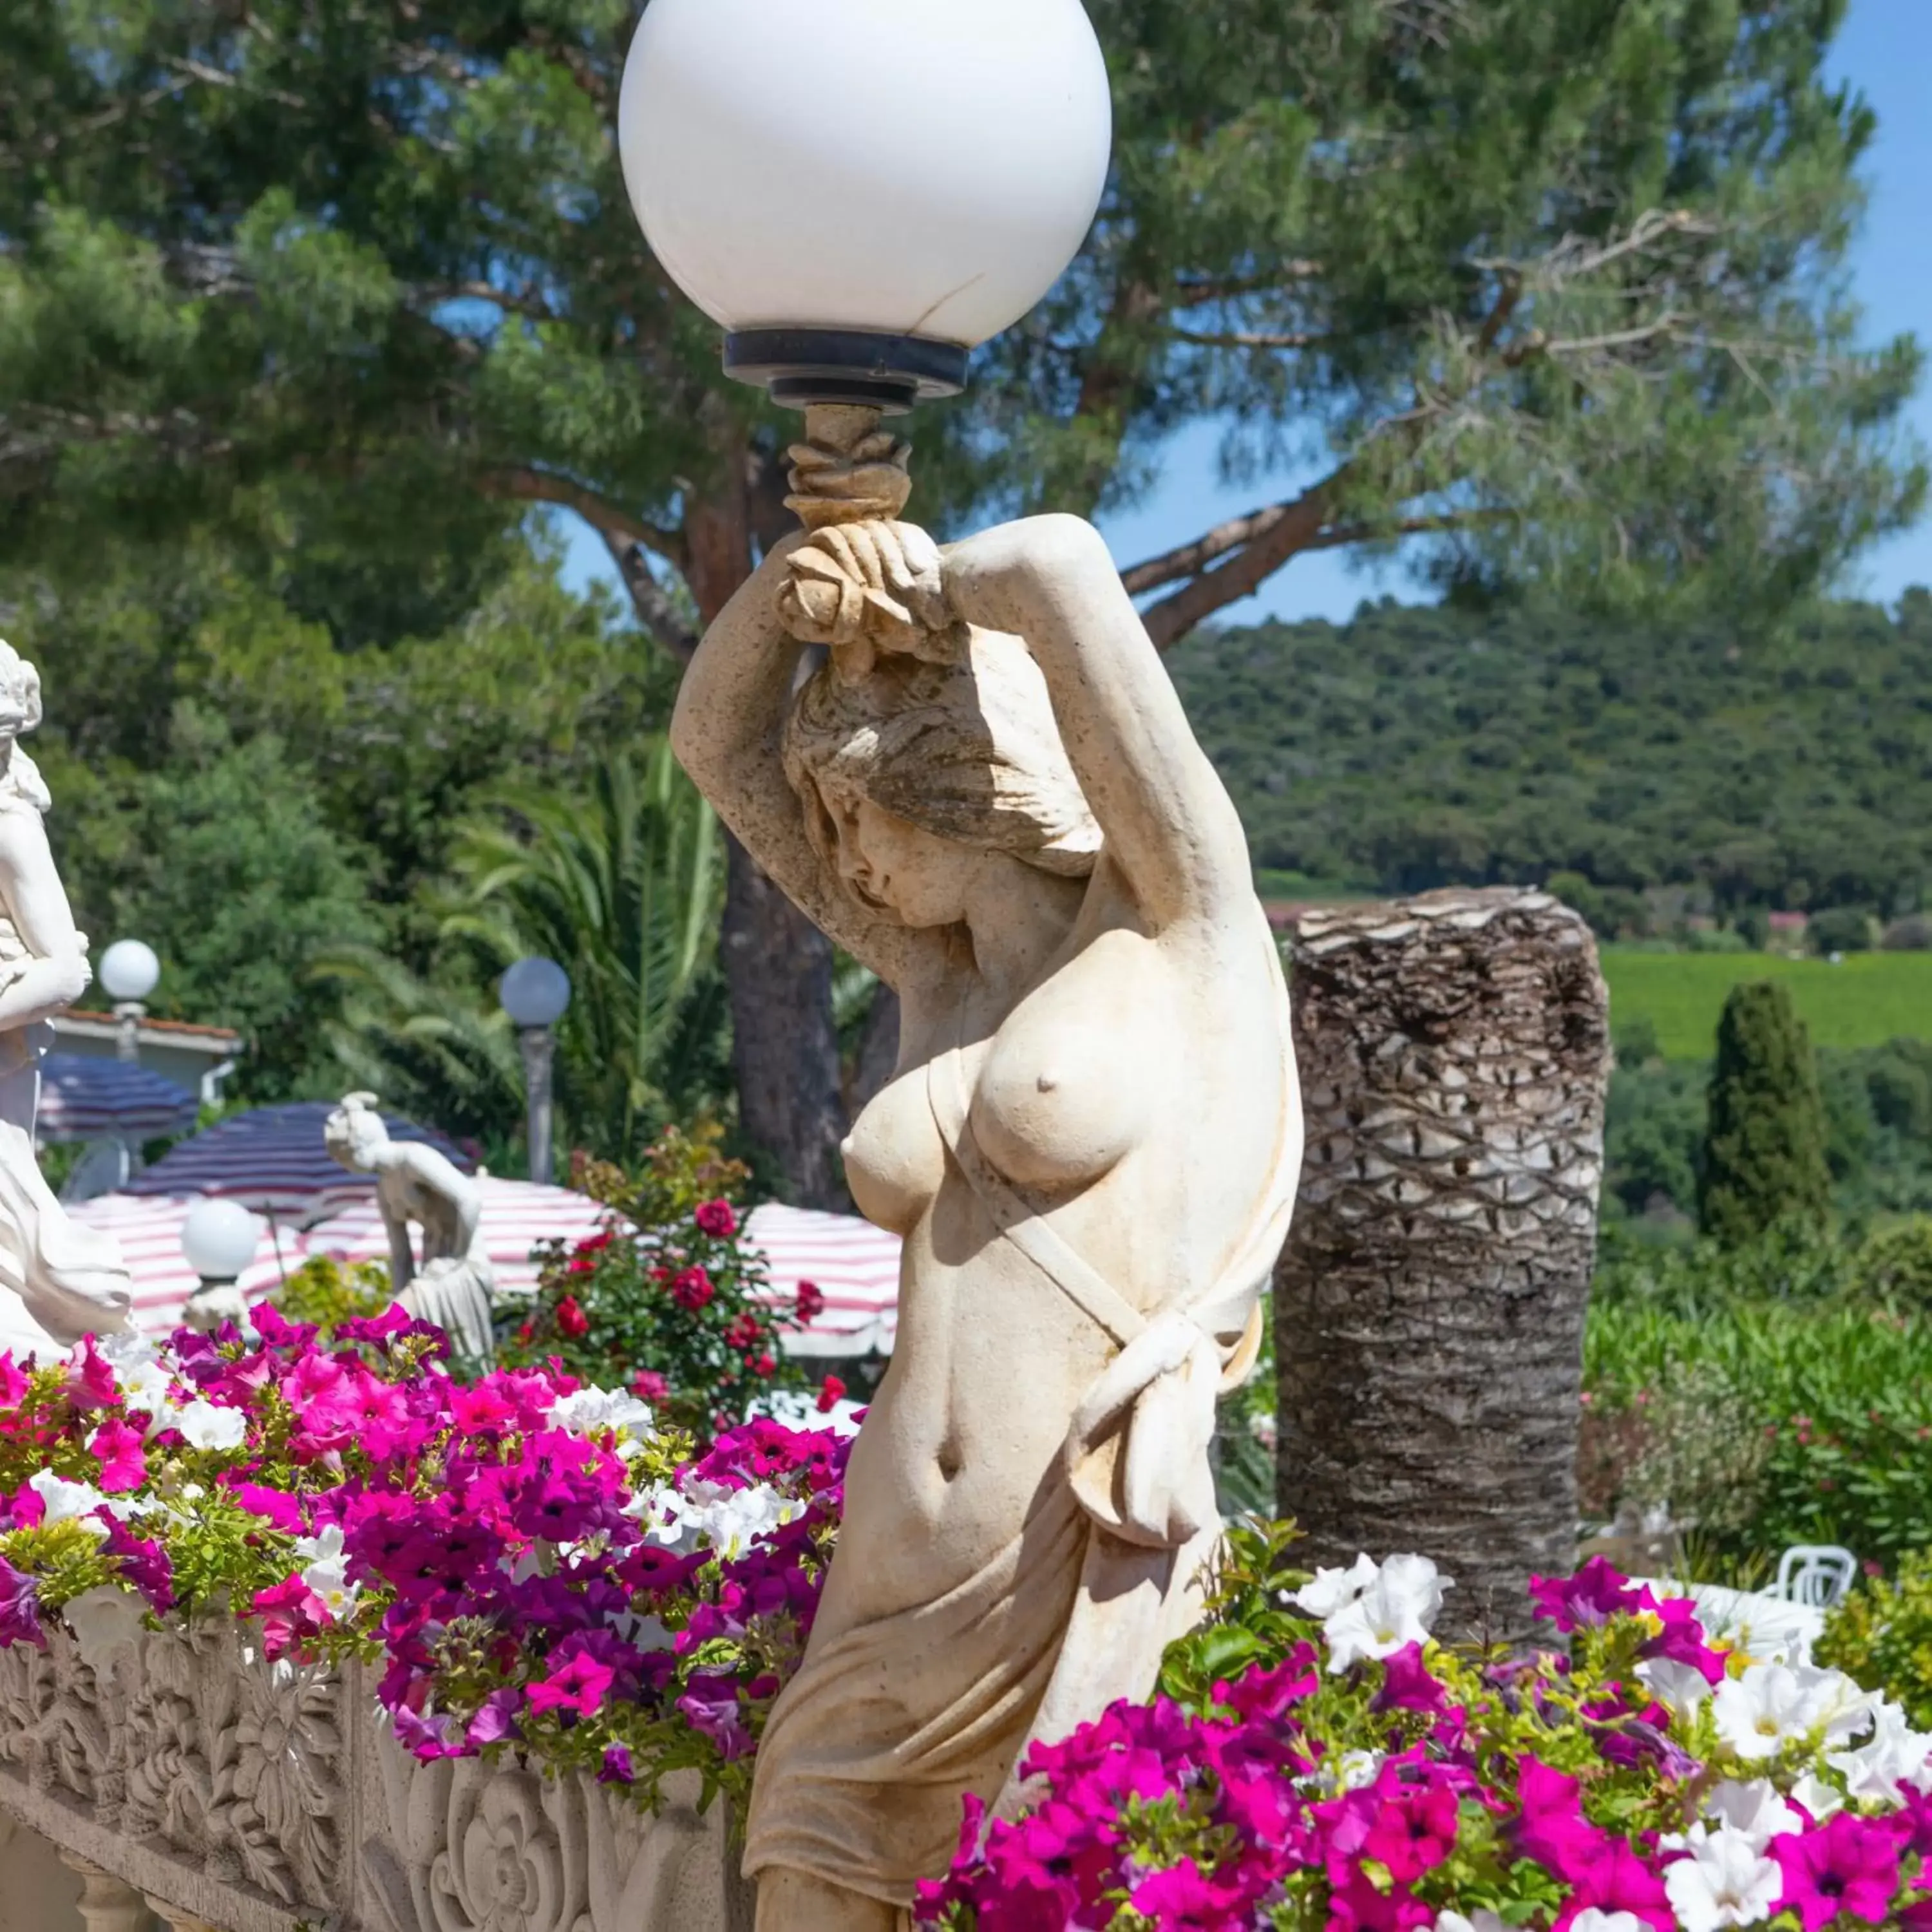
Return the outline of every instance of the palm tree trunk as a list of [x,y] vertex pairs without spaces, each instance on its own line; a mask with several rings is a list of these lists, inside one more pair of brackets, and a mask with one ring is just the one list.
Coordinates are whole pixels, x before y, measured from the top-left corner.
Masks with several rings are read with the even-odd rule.
[[1594,1256],[1608,1054],[1608,1000],[1588,928],[1546,894],[1507,890],[1442,891],[1404,902],[1310,911],[1289,942],[1309,1133],[1300,1204],[1276,1280],[1280,1504],[1309,1533],[1310,1561],[1326,1564],[1409,1550],[1430,1556],[1456,1580],[1450,1618],[1463,1630],[1512,1641],[1528,1634],[1528,1575],[1567,1572],[1575,1556],[1577,1509],[1575,1469],[1583,1329]]

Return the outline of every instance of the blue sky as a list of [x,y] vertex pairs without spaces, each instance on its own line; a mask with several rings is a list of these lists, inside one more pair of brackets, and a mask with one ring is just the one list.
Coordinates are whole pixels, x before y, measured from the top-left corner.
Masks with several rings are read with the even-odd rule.
[[[1853,256],[1855,290],[1864,309],[1865,337],[1875,343],[1909,330],[1932,339],[1932,224],[1925,203],[1932,187],[1932,0],[1852,0],[1847,23],[1832,53],[1832,74],[1862,92],[1877,114],[1880,129],[1864,170],[1871,193],[1866,223]],[[1190,539],[1222,519],[1291,492],[1292,475],[1226,486],[1216,473],[1215,427],[1202,424],[1177,437],[1167,449],[1160,482],[1132,508],[1104,519],[1102,529],[1123,566]],[[1410,589],[1399,568],[1379,580],[1352,568],[1342,555],[1327,553],[1299,560],[1272,579],[1259,595],[1224,614],[1240,621],[1264,616],[1348,617],[1362,597]],[[1842,588],[1889,602],[1911,583],[1932,584],[1932,515],[1912,530],[1866,554]],[[570,573],[574,579],[612,574],[602,543],[572,518]],[[1919,435],[1932,445],[1932,394],[1921,393],[1912,412]]]

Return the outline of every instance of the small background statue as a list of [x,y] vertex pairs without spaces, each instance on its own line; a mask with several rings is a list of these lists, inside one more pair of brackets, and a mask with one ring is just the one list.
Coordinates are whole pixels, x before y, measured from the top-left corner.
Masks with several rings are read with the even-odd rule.
[[1066,517],[1022,521],[943,550],[899,517],[907,500],[906,454],[867,410],[815,407],[794,460],[793,506],[810,535],[782,543],[710,630],[683,683],[673,736],[678,756],[753,857],[817,924],[901,995],[901,1057],[894,1079],[865,1110],[844,1150],[854,1198],[904,1241],[898,1346],[852,1454],[840,1540],[802,1667],[779,1699],[760,1749],[746,1864],[759,1882],[759,1932],[889,1932],[956,1846],[964,1795],[1011,1803],[1024,1750],[1152,1688],[1163,1646],[1198,1616],[1200,1575],[1220,1533],[1209,1457],[1218,1394],[1251,1372],[1260,1336],[1258,1298],[1285,1235],[1301,1157],[1301,1120],[1281,962],[1254,893],[1244,832],[1096,532]]
[[70,1220],[40,1173],[34,1141],[42,1060],[53,1042],[50,1018],[80,998],[92,982],[86,937],[78,931],[51,854],[44,820],[52,801],[37,769],[16,740],[38,725],[43,711],[36,668],[0,641],[0,1345],[20,1354],[63,1351],[86,1333],[112,1334],[128,1326],[132,1282],[113,1238]]
[[[482,1237],[482,1202],[478,1190],[441,1153],[427,1144],[392,1140],[373,1094],[346,1095],[325,1126],[325,1142],[331,1155],[345,1168],[376,1177],[378,1202],[390,1245],[392,1291],[410,1314],[444,1328],[460,1360],[487,1364],[494,1350],[491,1315],[496,1280]],[[412,1246],[411,1225],[420,1230],[421,1264]]]

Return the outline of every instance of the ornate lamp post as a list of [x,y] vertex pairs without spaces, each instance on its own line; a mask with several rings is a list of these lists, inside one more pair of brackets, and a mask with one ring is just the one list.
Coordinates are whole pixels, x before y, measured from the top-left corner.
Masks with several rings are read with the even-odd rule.
[[[812,414],[810,440],[848,447],[884,413],[962,388],[970,350],[1018,320],[1046,294],[1079,249],[1097,208],[1109,160],[1112,106],[1103,56],[1078,0],[838,0],[803,8],[791,0],[651,0],[633,40],[620,100],[620,136],[628,189],[648,241],[673,279],[724,329],[726,370]],[[818,416],[825,405],[858,406],[863,416]]]
[[254,1258],[265,1223],[238,1202],[210,1196],[199,1202],[189,1213],[183,1226],[182,1242],[184,1256],[201,1281],[183,1312],[183,1325],[201,1333],[211,1333],[226,1320],[242,1322],[246,1315],[246,1304],[236,1284]]
[[139,1063],[139,1028],[146,1012],[146,1002],[158,982],[161,967],[152,948],[139,940],[124,939],[110,945],[101,958],[99,975],[101,986],[114,1003],[113,1011],[120,1024],[116,1056],[124,1063]]
[[567,972],[554,961],[538,955],[518,961],[506,972],[500,983],[500,996],[503,1009],[518,1029],[526,1078],[527,1132],[531,1180],[548,1185],[553,1178],[553,1082],[556,1026],[568,1009],[573,989]]

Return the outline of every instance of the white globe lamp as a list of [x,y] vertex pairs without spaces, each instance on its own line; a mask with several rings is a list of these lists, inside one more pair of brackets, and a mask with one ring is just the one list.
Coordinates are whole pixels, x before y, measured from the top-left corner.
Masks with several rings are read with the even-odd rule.
[[237,1202],[211,1197],[200,1200],[189,1212],[183,1225],[181,1246],[190,1267],[204,1282],[224,1282],[236,1281],[252,1262],[266,1224],[256,1216]]
[[266,1223],[238,1202],[212,1197],[200,1200],[190,1211],[183,1225],[182,1244],[184,1258],[201,1280],[182,1311],[182,1324],[198,1333],[212,1334],[228,1322],[241,1326],[247,1322],[248,1306],[236,1281],[252,1261]]
[[555,1026],[568,1009],[572,995],[572,983],[566,970],[554,961],[544,956],[532,956],[518,960],[503,974],[500,988],[500,1002],[513,1024],[520,1029]]
[[1112,116],[1105,60],[1079,0],[650,0],[634,37],[622,88],[618,128],[627,188],[656,256],[685,292],[726,331],[725,368],[787,404],[858,404],[892,410],[964,387],[970,350],[1022,317],[1050,289],[1078,251],[1099,206],[1109,163]]
[[160,975],[160,964],[153,949],[140,940],[128,939],[116,942],[107,948],[100,962],[99,977],[103,990],[116,1002],[144,1002],[154,991]]

